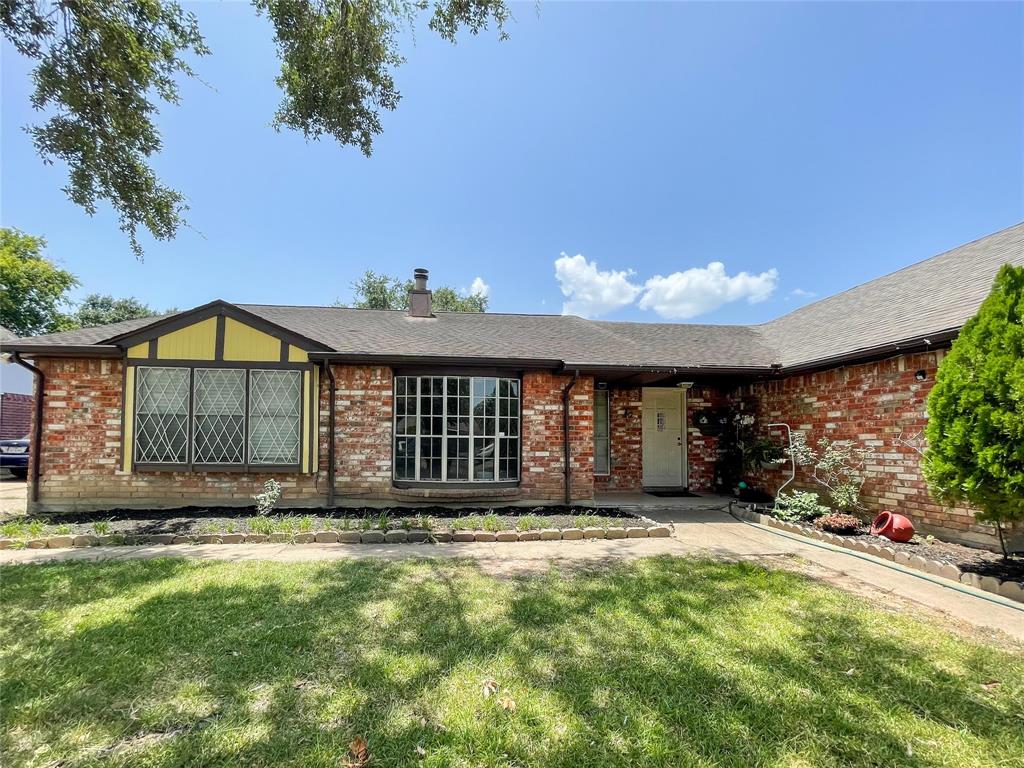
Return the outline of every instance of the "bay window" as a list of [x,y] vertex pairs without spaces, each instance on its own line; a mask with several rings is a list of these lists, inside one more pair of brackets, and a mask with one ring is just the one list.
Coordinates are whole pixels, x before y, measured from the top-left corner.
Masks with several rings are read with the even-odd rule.
[[399,376],[395,378],[394,478],[401,481],[438,482],[507,482],[519,479],[520,383],[518,379],[491,377],[447,376]]
[[302,372],[298,370],[269,370],[240,368],[139,366],[136,370],[134,459],[136,464],[165,466],[175,468],[197,465],[227,469],[261,467],[298,468],[300,461],[302,406]]

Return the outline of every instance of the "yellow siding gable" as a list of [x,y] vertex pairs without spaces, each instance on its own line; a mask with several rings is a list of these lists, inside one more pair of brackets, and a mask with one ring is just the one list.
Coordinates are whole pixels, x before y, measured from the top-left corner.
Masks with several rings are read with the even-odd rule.
[[239,322],[229,317],[225,320],[224,361],[250,361],[254,362],[279,361],[281,357],[281,341],[275,337]]
[[149,342],[147,341],[133,346],[128,349],[127,354],[128,358],[144,358],[148,357],[149,351]]
[[159,337],[157,344],[157,358],[163,360],[214,360],[216,347],[216,329],[217,321],[215,316]]
[[294,363],[305,363],[309,361],[308,354],[300,348],[293,345],[289,345],[289,354],[288,361]]

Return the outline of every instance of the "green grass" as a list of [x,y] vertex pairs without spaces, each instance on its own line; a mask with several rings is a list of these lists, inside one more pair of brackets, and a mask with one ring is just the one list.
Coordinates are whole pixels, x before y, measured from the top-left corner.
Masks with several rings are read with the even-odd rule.
[[369,742],[370,766],[780,766],[809,768],[819,766],[1019,766],[1024,750],[1024,657],[954,637],[941,627],[872,608],[855,598],[792,574],[736,564],[657,558],[595,570],[498,580],[463,561],[354,561],[296,564],[159,559],[5,567],[0,573],[1,752],[4,766],[340,766],[357,735]]

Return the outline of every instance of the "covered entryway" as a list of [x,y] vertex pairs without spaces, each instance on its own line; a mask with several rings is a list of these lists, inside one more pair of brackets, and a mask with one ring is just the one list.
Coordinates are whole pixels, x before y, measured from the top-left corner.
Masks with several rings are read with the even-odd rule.
[[685,409],[686,387],[643,387],[642,392],[642,484],[645,489],[681,489],[688,485],[685,420]]

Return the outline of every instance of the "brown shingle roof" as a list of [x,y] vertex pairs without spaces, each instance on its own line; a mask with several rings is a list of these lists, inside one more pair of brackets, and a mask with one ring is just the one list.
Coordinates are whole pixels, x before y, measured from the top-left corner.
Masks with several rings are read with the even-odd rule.
[[779,361],[786,367],[809,364],[835,356],[854,353],[960,328],[976,311],[989,292],[998,269],[1004,262],[1024,267],[1024,222],[1017,225],[808,305],[760,327],[767,344],[777,350]]
[[[787,368],[806,366],[843,356],[883,352],[903,342],[955,331],[978,309],[1001,263],[1024,265],[1024,222],[906,268],[806,306],[768,323],[754,326],[591,321],[576,316],[440,312],[433,318],[411,318],[403,311],[241,304],[239,308],[345,355],[545,361],[595,367],[753,368],[763,370],[778,362]],[[24,345],[62,347],[101,344],[119,336],[142,329],[166,315],[21,340]]]

